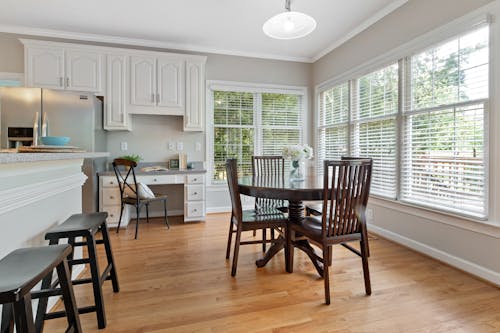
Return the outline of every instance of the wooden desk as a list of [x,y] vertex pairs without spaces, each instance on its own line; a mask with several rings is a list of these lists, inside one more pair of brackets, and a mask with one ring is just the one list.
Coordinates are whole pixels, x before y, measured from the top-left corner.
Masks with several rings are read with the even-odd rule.
[[[241,194],[257,197],[286,200],[289,200],[289,223],[293,223],[301,219],[304,215],[304,206],[303,201],[314,200],[323,200],[323,177],[315,176],[309,176],[303,181],[296,181],[292,182],[285,178],[284,182],[263,180],[256,177],[241,177],[238,182],[239,190]],[[288,252],[288,246],[284,246],[292,242],[291,235],[289,228],[286,228],[285,237],[279,237],[277,242],[274,243],[262,259],[256,261],[256,265],[259,267],[266,265],[268,261],[282,249],[285,248],[286,268],[287,272],[293,271],[290,264],[293,259]],[[303,246],[312,251],[314,251],[307,241],[301,241],[299,246]],[[317,269],[319,264],[316,259],[310,257]]]

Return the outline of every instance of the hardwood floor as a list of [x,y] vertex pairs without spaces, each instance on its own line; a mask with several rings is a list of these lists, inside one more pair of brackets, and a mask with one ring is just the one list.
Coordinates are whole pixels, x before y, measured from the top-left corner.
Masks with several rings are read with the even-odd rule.
[[[332,301],[330,306],[324,305],[323,282],[316,274],[313,266],[302,252],[295,250],[295,268],[292,274],[286,274],[283,252],[276,256],[266,267],[257,269],[254,262],[261,256],[260,245],[241,247],[237,276],[230,277],[230,261],[224,260],[229,214],[212,214],[205,223],[181,224],[181,217],[169,218],[172,225],[170,231],[165,228],[162,218],[152,219],[149,224],[141,223],[138,240],[134,240],[132,224],[126,232],[112,233],[112,244],[119,275],[121,292],[113,295],[110,281],[106,282],[103,288],[108,327],[98,331],[95,313],[80,316],[84,332],[354,332],[500,332],[500,289],[479,280],[462,272],[383,239],[374,237],[370,238],[371,255],[370,264],[373,294],[365,297],[360,259],[341,246],[334,247],[331,275]],[[75,286],[76,299],[79,306],[90,304],[92,299],[91,286]],[[63,332],[64,318],[46,322],[45,332]],[[252,238],[251,231],[245,238]]]

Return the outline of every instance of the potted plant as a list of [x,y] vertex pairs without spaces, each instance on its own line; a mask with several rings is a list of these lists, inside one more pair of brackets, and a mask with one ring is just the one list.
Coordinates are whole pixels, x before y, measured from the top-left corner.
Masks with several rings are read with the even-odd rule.
[[[127,155],[121,156],[118,158],[135,162],[136,164],[140,162],[139,161],[143,160],[141,159],[143,158],[136,154],[130,154],[132,155]],[[128,167],[127,168],[128,170]]]

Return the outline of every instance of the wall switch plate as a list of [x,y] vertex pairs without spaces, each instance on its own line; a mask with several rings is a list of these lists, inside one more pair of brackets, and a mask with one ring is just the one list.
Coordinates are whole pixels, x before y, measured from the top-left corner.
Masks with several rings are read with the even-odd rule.
[[196,142],[195,145],[195,150],[196,152],[200,152],[202,147],[200,142]]
[[183,142],[177,142],[177,151],[183,151]]
[[175,151],[175,143],[173,142],[169,142],[168,145],[168,149],[173,151],[174,149]]
[[126,151],[128,150],[128,146],[127,142],[122,142],[121,141],[120,146],[121,151]]

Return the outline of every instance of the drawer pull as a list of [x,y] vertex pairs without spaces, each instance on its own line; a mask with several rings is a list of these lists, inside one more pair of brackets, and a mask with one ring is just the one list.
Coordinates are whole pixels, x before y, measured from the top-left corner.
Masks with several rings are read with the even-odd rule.
[[110,196],[110,199],[114,199],[114,196]]
[[114,217],[114,214],[110,214],[110,217]]
[[197,195],[199,193],[195,192],[194,191],[193,195]]
[[158,182],[157,181],[156,177],[155,179],[153,179],[154,182]]
[[197,209],[193,209],[193,212],[197,212]]
[[193,181],[197,181],[197,178],[194,178]]
[[110,181],[109,184],[112,185],[115,183],[112,181]]

